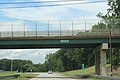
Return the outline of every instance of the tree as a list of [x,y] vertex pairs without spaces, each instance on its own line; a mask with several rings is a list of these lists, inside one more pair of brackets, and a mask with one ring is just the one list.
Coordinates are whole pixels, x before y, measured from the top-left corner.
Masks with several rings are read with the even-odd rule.
[[104,16],[102,13],[99,13],[97,16],[103,19],[109,28],[120,28],[120,0],[108,0],[108,4],[109,8],[108,7],[107,12]]
[[114,48],[113,51],[113,65],[114,69],[117,69],[120,65],[120,49],[116,48]]
[[59,57],[57,60],[57,64],[55,70],[56,71],[60,71],[60,72],[64,71],[64,68],[63,63]]
[[87,67],[94,65],[94,58],[93,49],[78,48],[61,48],[61,49],[54,53],[50,54],[49,53],[46,57],[46,60],[44,64],[45,64],[46,69],[49,69],[47,70],[51,69],[51,67],[52,65],[52,69],[55,71],[68,71],[73,70],[80,69],[82,64],[85,64],[86,68]]
[[8,71],[12,70],[11,69],[10,65],[11,67],[11,60],[5,59],[1,59],[0,63],[1,61],[1,65],[0,66],[1,66],[1,70]]
[[113,19],[113,17],[118,18],[120,18],[120,0],[108,0],[108,6],[110,6],[110,7],[107,11],[109,12],[105,15],[109,17],[111,16]]
[[93,32],[105,30],[107,27],[104,23],[101,22],[101,23],[96,24],[92,26],[92,30],[91,31]]
[[26,66],[22,66],[21,69],[21,70],[23,73],[27,71],[27,67]]
[[[120,28],[120,0],[108,0],[108,4],[109,8],[108,7],[107,12],[104,16],[102,13],[100,13],[97,15],[98,17],[103,19],[103,20],[107,26],[107,29],[111,28],[109,29],[114,28]],[[114,48],[113,51],[113,62],[112,63],[115,69],[119,68],[117,67],[120,66],[120,62],[119,64],[120,59],[118,55],[120,55],[119,49],[120,50],[119,48]]]

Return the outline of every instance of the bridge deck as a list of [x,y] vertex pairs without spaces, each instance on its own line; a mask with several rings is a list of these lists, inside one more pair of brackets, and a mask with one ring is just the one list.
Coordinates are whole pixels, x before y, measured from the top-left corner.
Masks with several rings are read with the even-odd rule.
[[[102,36],[98,38],[99,37],[88,37],[72,36],[73,37],[68,36],[66,37],[15,37],[11,38],[13,37],[9,38],[0,38],[0,49],[29,49],[33,48],[31,49],[46,48],[94,48],[103,43],[109,43],[109,37]],[[112,40],[112,47],[120,47],[120,37],[113,37]]]
[[[0,40],[18,40],[16,39],[21,40],[25,40],[23,39],[27,40],[31,39],[30,40],[38,39],[36,40],[42,39],[49,40],[50,39],[54,39],[52,40],[57,39],[86,39],[97,38],[95,39],[99,38],[97,39],[102,38],[109,38],[109,35],[98,35],[100,36],[96,35],[85,35],[87,36],[83,35],[78,35],[74,36],[27,36],[23,37],[25,36],[21,37],[23,36],[19,37],[0,37]],[[113,35],[112,38],[120,38],[120,35]]]

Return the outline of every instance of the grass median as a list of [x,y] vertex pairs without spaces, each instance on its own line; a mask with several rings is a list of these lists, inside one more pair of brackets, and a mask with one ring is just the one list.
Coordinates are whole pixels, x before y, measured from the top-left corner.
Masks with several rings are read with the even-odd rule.
[[17,72],[0,72],[0,76],[6,76],[19,74],[20,76],[20,77],[16,79],[17,78],[13,79],[9,79],[12,80],[23,80],[27,77],[29,76],[30,77],[34,77],[38,75],[38,74],[27,73]]

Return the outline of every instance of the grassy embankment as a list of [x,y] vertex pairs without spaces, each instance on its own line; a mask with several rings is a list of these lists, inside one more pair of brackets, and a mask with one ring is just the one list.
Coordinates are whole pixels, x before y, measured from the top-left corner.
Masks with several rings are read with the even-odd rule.
[[[95,73],[95,66],[91,66],[93,67],[85,68],[84,70],[80,69],[81,70],[76,70],[64,72],[62,74],[69,76],[77,75],[81,74],[82,76],[82,74],[89,75],[94,75]],[[110,65],[108,63],[107,68],[107,75],[110,75]]]
[[[19,72],[21,73],[13,72],[0,72],[0,76],[6,76],[11,75],[20,74],[20,78],[17,78],[17,80],[24,80],[25,78],[25,77],[29,76],[30,77],[34,77],[38,75],[36,74],[27,73],[23,73]],[[14,79],[10,79],[12,80],[16,80],[16,78]]]
[[[81,70],[76,70],[64,72],[61,73],[67,76],[82,75],[94,75],[95,73],[95,66],[91,66],[93,67],[85,68],[84,70],[80,69]],[[110,69],[110,65],[107,65],[107,69]],[[92,79],[95,80],[103,80],[101,79]],[[107,75],[109,75],[109,70],[106,71],[108,72]]]
[[79,75],[79,74],[83,75],[84,74],[88,75],[87,74],[89,75],[90,73],[90,75],[94,74],[95,70],[93,69],[96,67],[93,66],[88,68],[87,68],[83,70],[82,69],[78,70],[69,71],[61,73],[67,76]]

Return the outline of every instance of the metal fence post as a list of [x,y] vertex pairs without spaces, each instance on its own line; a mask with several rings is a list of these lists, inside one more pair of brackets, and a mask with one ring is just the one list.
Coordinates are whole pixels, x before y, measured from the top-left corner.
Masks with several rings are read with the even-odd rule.
[[98,37],[100,37],[99,32],[100,32],[99,29],[99,24],[98,26],[98,30],[97,31],[98,33]]
[[12,36],[13,38],[13,22],[11,25]]
[[60,22],[60,37],[61,35],[61,20]]
[[24,38],[25,36],[25,23],[23,24],[24,30]]
[[48,37],[49,35],[49,20],[48,22]]
[[18,36],[16,37],[19,37],[19,29],[18,32]]
[[73,29],[74,25],[73,20],[72,22],[72,36],[74,36],[74,30],[73,32],[74,27]]
[[37,36],[37,23],[35,24],[36,30],[36,38]]

